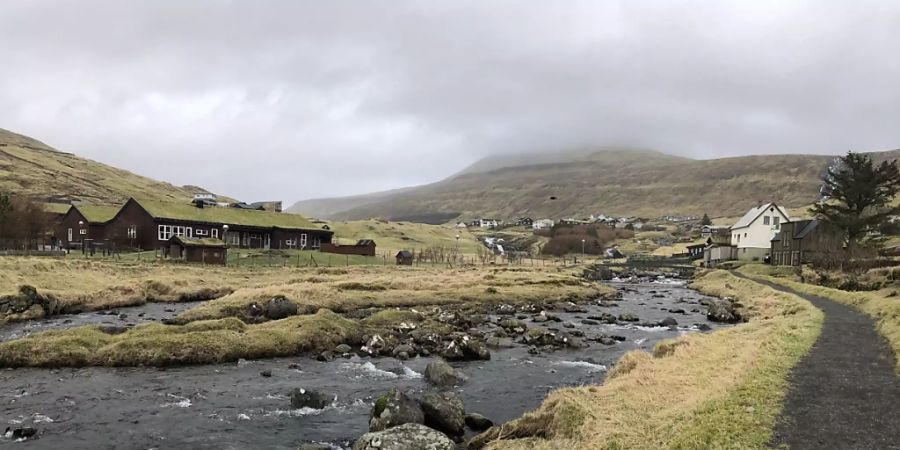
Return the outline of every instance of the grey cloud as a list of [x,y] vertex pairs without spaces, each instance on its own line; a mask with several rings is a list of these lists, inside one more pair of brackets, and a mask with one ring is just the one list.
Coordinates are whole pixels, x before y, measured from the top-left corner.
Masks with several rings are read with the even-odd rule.
[[554,151],[583,146],[632,145],[698,157],[781,152],[836,153],[851,149],[896,149],[900,136],[895,120],[900,116],[900,28],[900,5],[893,2],[738,2],[679,1],[535,2],[372,2],[216,1],[166,2],[25,0],[0,3],[0,126],[32,135],[59,148],[177,184],[195,184],[248,200],[276,198],[287,200],[357,193],[435,181],[486,155],[527,151]]

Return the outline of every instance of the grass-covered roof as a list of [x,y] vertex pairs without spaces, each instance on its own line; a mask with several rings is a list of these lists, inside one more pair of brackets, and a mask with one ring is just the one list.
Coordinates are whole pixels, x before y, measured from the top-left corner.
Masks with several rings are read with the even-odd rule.
[[112,219],[117,214],[120,209],[119,207],[102,206],[92,205],[76,205],[75,208],[86,218],[89,223],[104,223]]
[[185,247],[212,247],[223,248],[227,246],[224,241],[216,238],[199,238],[183,236],[176,236],[170,239],[179,243]]
[[200,208],[188,203],[166,202],[150,200],[142,200],[134,199],[153,217],[159,219],[167,219],[218,224],[239,225],[268,228],[272,227],[292,229],[320,229],[303,216],[295,214],[243,209],[230,207],[210,206]]

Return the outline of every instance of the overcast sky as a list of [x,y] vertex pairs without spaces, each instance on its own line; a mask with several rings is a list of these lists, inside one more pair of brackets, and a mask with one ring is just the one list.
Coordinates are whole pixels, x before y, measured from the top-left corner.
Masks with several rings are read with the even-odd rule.
[[641,146],[694,157],[768,153],[828,153],[900,148],[900,2],[676,1],[385,1],[85,1],[3,0],[0,9],[0,127],[37,137],[56,148],[176,184],[195,184],[248,201],[271,199],[293,200],[368,192],[436,181],[487,155],[609,145]]

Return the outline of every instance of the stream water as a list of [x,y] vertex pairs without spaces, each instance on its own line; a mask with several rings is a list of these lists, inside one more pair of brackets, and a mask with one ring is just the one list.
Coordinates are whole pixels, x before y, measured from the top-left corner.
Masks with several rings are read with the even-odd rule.
[[[0,371],[0,428],[30,426],[39,430],[38,436],[20,443],[0,437],[0,445],[28,448],[144,448],[241,449],[247,448],[294,449],[303,442],[325,442],[344,449],[367,430],[368,417],[375,399],[395,386],[417,395],[431,388],[422,375],[431,358],[416,358],[403,362],[390,358],[355,358],[320,363],[305,356],[164,369],[144,368],[22,369]],[[624,353],[635,348],[650,349],[659,340],[697,331],[699,325],[720,326],[707,321],[698,302],[704,296],[679,284],[667,283],[610,283],[623,292],[616,306],[589,305],[587,313],[556,313],[563,322],[525,323],[559,330],[568,321],[588,337],[604,334],[624,336],[625,341],[608,346],[592,342],[589,348],[529,354],[527,346],[517,344],[507,349],[493,350],[491,361],[453,363],[471,379],[459,389],[468,412],[478,412],[498,423],[512,419],[538,406],[549,391],[559,387],[601,383],[608,368]],[[670,316],[678,321],[678,327],[651,327],[636,325],[584,325],[579,320],[604,312],[637,315],[641,322],[652,323]],[[288,393],[295,388],[313,389],[335,395],[334,403],[323,410],[292,410]],[[157,304],[118,310],[130,317],[143,312],[146,318]],[[81,325],[97,314],[79,314],[56,326]],[[259,372],[269,369],[273,376],[262,377]],[[684,314],[665,311],[676,308],[686,310]],[[1,336],[13,336],[5,329],[0,329]],[[494,330],[495,325],[487,324],[484,331]],[[300,368],[288,368],[295,362]]]

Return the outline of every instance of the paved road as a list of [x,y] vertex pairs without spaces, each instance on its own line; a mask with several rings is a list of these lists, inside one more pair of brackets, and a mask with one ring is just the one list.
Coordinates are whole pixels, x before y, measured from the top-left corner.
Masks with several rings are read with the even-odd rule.
[[876,331],[874,321],[864,314],[834,301],[797,292],[776,284],[735,274],[806,299],[826,314],[821,335],[810,352],[793,370],[790,379],[791,384],[782,415],[777,423],[772,445],[776,447],[786,445],[792,450],[815,449],[900,449],[900,379],[895,372],[896,362],[894,354],[884,338]]

